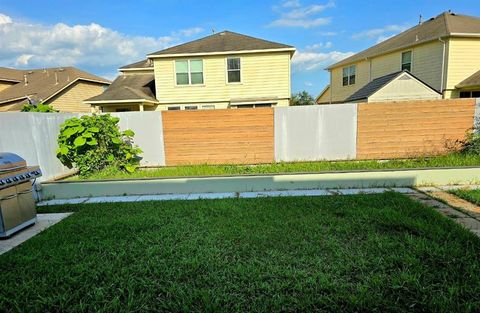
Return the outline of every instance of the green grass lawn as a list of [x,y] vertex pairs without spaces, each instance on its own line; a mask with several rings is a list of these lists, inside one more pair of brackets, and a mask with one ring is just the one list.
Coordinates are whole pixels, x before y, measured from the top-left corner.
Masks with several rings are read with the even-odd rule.
[[49,312],[93,312],[214,311],[237,312],[318,311],[341,312],[479,312],[480,306],[480,239],[433,210],[396,193],[372,195],[209,200],[100,204],[39,208],[43,211],[77,211],[75,214],[11,251],[0,257],[1,278],[0,311]]
[[463,189],[459,189],[461,190],[451,190],[450,192],[458,196],[459,197],[464,199],[475,204],[480,205],[480,189],[469,190]]
[[[427,158],[408,159],[381,161],[330,161],[308,162],[279,163],[256,165],[197,165],[159,168],[140,170],[134,173],[127,173],[113,168],[109,168],[91,175],[83,179],[118,179],[141,178],[168,177],[191,176],[237,175],[248,174],[267,174],[282,173],[305,172],[340,171],[361,170],[390,169],[402,169],[415,168],[438,167],[480,166],[480,156],[467,155],[461,154],[449,154],[449,155]],[[71,180],[76,180],[81,179],[77,176],[68,178]]]

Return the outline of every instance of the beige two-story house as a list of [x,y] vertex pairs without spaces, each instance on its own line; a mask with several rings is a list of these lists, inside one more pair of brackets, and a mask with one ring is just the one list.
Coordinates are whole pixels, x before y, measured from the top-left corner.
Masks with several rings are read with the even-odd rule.
[[224,31],[200,39],[149,54],[145,60],[119,68],[121,73],[103,94],[85,101],[95,110],[104,112],[156,110],[187,110],[233,108],[248,108],[278,106],[288,106],[291,95],[291,59],[295,51],[294,47],[228,31]]
[[61,112],[91,112],[91,107],[82,101],[100,94],[110,85],[110,81],[101,77],[92,74],[73,67],[43,68],[45,69],[17,69],[0,67],[0,112],[11,111],[20,111],[25,104],[35,104],[39,102],[53,106],[53,108]]
[[[418,98],[437,98],[436,91],[444,98],[480,97],[480,18],[447,12],[443,13],[380,43],[345,59],[328,67],[330,78],[330,84],[320,94],[317,98],[317,103],[321,104],[357,101],[365,101],[365,96],[374,99],[406,100]],[[390,78],[399,76],[392,74],[407,71],[413,75],[402,75],[407,79],[411,79],[412,83],[408,86],[400,79],[393,83]],[[374,93],[382,89],[381,83],[399,84],[390,86],[388,96],[385,89],[381,97],[375,97]],[[406,92],[412,93],[406,97]]]

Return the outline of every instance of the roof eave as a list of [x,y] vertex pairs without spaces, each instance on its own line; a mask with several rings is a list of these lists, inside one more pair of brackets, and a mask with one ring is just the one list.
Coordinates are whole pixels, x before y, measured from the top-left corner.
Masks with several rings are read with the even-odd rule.
[[246,54],[255,53],[281,52],[291,52],[291,56],[295,53],[296,49],[293,47],[289,47],[287,48],[265,49],[246,50],[232,51],[205,52],[191,53],[184,53],[162,54],[151,54],[147,56],[150,58],[162,58],[183,57],[198,56],[221,55]]
[[[341,66],[345,66],[356,63],[360,61],[367,60],[380,56],[402,50],[410,48],[418,45],[436,41],[439,39],[450,38],[448,37],[456,36],[461,37],[458,35],[459,34],[455,35],[449,34],[451,35],[445,35],[438,37],[416,42],[412,44],[405,45],[394,49],[387,50],[381,53],[377,54],[367,57],[359,59],[354,60],[344,63],[343,64],[344,60],[338,62],[324,69],[329,71],[333,69]],[[360,51],[359,53],[363,52],[364,51]],[[480,37],[480,33],[479,36],[477,37]],[[352,57],[356,55],[351,56]]]
[[147,68],[119,68],[118,70],[121,72],[126,72],[143,71],[153,71],[154,69],[153,67],[149,67]]
[[125,103],[133,103],[131,102],[139,103],[137,102],[149,103],[153,105],[159,104],[159,102],[151,100],[145,99],[125,99],[123,100],[91,100],[93,101],[88,100],[84,100],[83,102],[89,104],[106,104]]
[[325,93],[328,89],[329,91],[330,85],[331,84],[326,85],[322,91],[320,93],[315,99],[315,102],[317,102],[320,97],[323,96],[324,92]]

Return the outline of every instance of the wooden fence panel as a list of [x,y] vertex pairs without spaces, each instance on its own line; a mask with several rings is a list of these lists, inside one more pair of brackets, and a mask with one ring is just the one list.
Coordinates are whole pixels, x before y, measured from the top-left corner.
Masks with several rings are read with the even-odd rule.
[[357,159],[375,159],[404,158],[445,153],[452,142],[464,139],[467,131],[473,127],[475,108],[475,99],[456,99],[452,100],[413,101],[382,103],[364,103],[358,105],[357,154]]
[[274,161],[274,114],[272,108],[258,108],[254,109],[234,109],[190,111],[162,111],[166,165],[197,164],[246,164],[269,163]]

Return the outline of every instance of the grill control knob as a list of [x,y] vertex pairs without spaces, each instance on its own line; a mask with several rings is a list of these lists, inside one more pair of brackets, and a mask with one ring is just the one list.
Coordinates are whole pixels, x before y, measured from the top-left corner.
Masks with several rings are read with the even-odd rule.
[[4,180],[0,180],[0,185],[4,185],[5,183],[5,181]]
[[6,183],[11,183],[12,182],[11,179],[6,179]]
[[19,175],[19,177],[21,180],[25,179],[25,176],[23,175]]
[[27,177],[25,178],[30,178],[31,176],[31,175],[27,173],[25,176]]
[[18,177],[13,177],[13,181],[18,181]]

